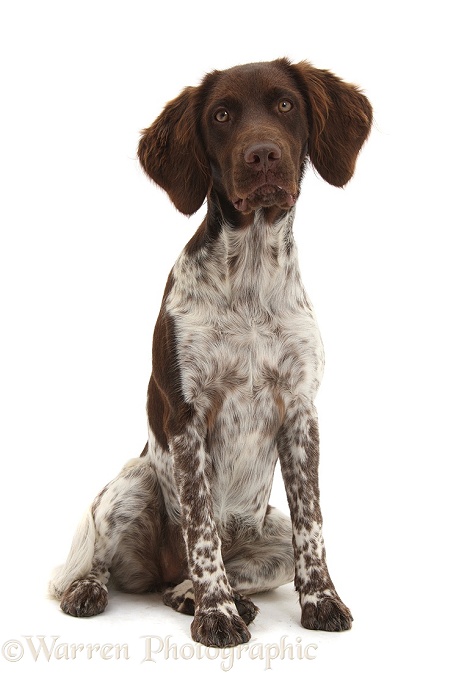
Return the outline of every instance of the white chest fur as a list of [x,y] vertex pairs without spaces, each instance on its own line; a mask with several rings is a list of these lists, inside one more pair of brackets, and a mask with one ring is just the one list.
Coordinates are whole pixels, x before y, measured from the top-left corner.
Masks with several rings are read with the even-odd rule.
[[212,488],[217,509],[216,518],[228,518],[233,514],[251,512],[253,519],[264,516],[277,457],[275,438],[283,421],[287,402],[298,395],[313,401],[321,378],[323,366],[323,348],[311,306],[302,287],[291,229],[294,213],[290,213],[274,225],[266,225],[259,218],[248,228],[236,232],[226,226],[210,251],[205,248],[191,255],[183,252],[174,268],[174,284],[165,306],[174,321],[183,396],[208,423],[208,450],[212,463]]

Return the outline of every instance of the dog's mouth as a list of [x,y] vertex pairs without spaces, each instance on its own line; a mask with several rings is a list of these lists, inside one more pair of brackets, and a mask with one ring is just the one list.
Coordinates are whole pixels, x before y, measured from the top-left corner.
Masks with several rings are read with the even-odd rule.
[[282,187],[278,185],[264,184],[245,197],[238,198],[233,200],[233,206],[239,211],[245,213],[260,207],[277,206],[284,209],[288,209],[295,205],[297,198],[297,194],[292,194]]

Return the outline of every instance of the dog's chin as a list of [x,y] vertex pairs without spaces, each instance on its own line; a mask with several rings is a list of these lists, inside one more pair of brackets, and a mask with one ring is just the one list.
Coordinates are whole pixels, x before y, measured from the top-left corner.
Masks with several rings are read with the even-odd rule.
[[289,192],[282,187],[277,185],[266,184],[258,188],[254,191],[246,196],[233,199],[233,204],[236,209],[242,213],[248,213],[259,208],[266,208],[275,206],[287,211],[296,204],[297,194],[293,194]]

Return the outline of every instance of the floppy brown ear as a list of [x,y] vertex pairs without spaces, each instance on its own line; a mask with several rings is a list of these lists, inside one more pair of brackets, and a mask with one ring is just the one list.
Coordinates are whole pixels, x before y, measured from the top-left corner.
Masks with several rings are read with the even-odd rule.
[[307,105],[310,119],[309,158],[320,175],[330,184],[341,187],[349,181],[353,174],[358,153],[369,134],[372,122],[372,108],[368,100],[355,85],[345,83],[329,71],[316,69],[306,61],[291,66],[300,81]]
[[198,132],[197,87],[188,87],[176,98],[167,104],[162,112],[152,125],[143,131],[138,148],[138,155],[141,165],[150,178],[166,191],[177,209],[187,215],[191,215],[200,208],[208,192],[210,181],[209,168]]

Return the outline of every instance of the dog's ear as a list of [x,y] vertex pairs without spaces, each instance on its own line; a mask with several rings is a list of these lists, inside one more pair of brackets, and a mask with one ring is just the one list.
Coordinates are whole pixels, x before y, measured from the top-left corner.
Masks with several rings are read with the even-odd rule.
[[209,167],[198,131],[198,88],[189,86],[176,98],[168,103],[160,115],[151,126],[143,131],[138,148],[138,155],[141,165],[150,178],[166,191],[177,209],[188,216],[199,210],[207,194],[210,183]]
[[300,83],[308,110],[310,127],[309,150],[309,158],[320,175],[330,184],[341,187],[349,181],[353,174],[358,153],[369,134],[372,122],[372,108],[368,100],[355,85],[345,83],[329,71],[316,69],[306,61],[291,66]]

